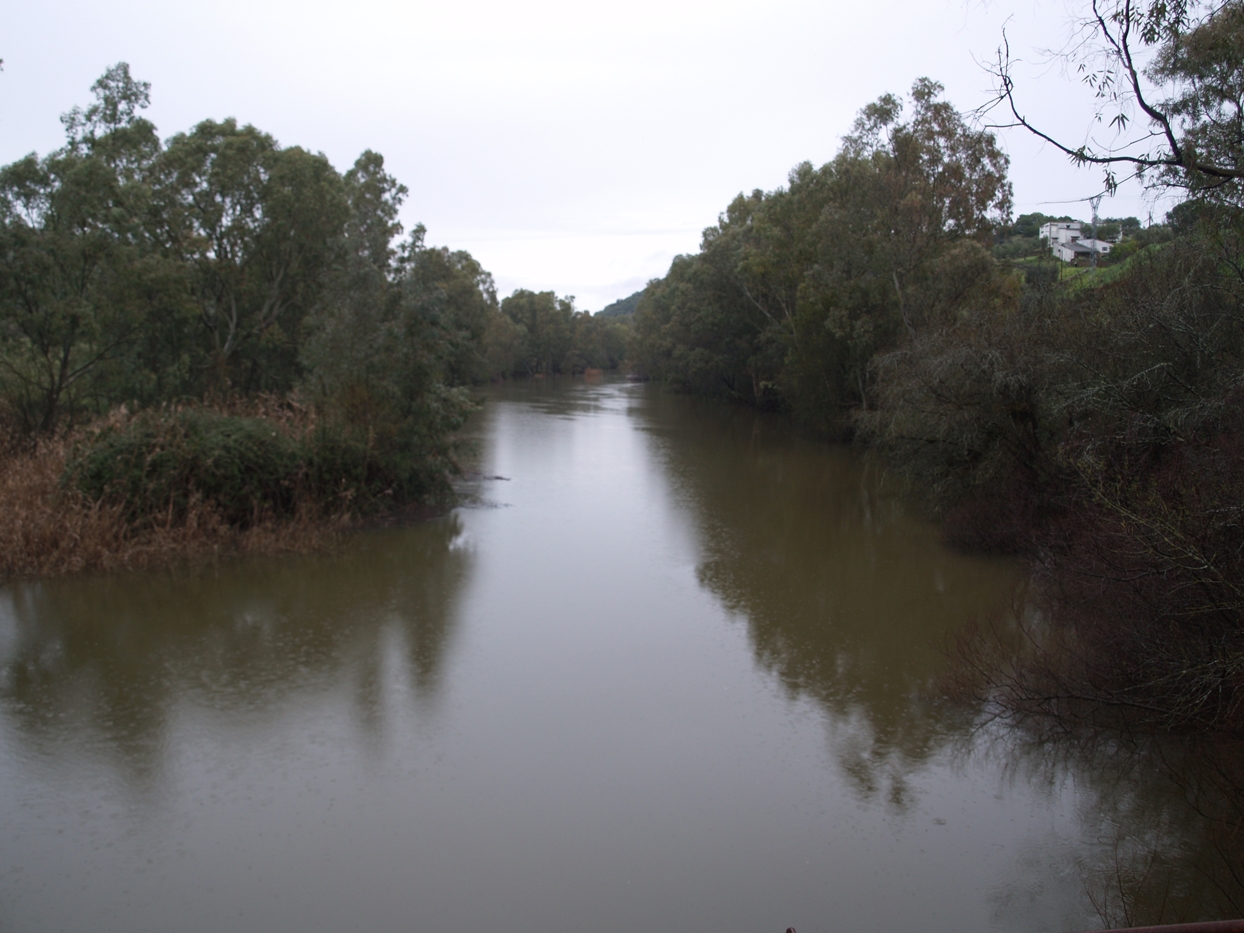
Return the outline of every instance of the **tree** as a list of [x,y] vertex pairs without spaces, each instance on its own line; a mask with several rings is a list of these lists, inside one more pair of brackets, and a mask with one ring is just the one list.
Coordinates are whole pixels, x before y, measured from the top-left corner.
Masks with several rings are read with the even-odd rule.
[[[383,157],[370,151],[363,153],[344,177],[344,189],[349,209],[336,254],[337,262],[327,276],[322,300],[306,319],[306,337],[301,353],[305,383],[322,409],[332,408],[331,416],[371,432],[385,391],[383,385],[393,363],[398,294],[393,284],[397,251],[393,242],[403,230],[396,217],[408,190],[385,171]],[[412,234],[412,241],[420,244],[424,232],[420,225]]]
[[160,149],[153,125],[138,114],[148,103],[148,85],[133,80],[125,63],[112,67],[91,87],[97,101],[84,111],[76,108],[63,117],[68,137],[65,147],[40,160],[33,154],[0,170],[0,376],[7,401],[26,430],[52,431],[72,399],[71,408],[90,400],[107,368],[135,347],[147,318],[177,317],[180,296],[177,275],[153,249],[146,224],[150,195],[146,176]]
[[[1124,167],[1159,184],[1184,186],[1194,193],[1214,192],[1238,203],[1244,164],[1244,5],[1240,0],[1089,0],[1088,12],[1081,24],[1081,39],[1070,51],[1082,76],[1100,102],[1095,121],[1106,120],[1116,135],[1112,142],[1069,146],[1040,129],[1021,113],[1009,44],[1005,36],[993,72],[997,81],[995,98],[984,110],[1003,105],[1013,121],[1005,126],[1020,126],[1058,148],[1077,163],[1103,166],[1106,190],[1113,191],[1119,182],[1117,170]],[[1149,49],[1155,53],[1148,69],[1139,60]],[[1143,115],[1141,127],[1134,126],[1133,107]]]
[[902,122],[902,103],[889,94],[863,110],[836,161],[836,191],[831,208],[822,215],[819,300],[825,326],[843,345],[850,403],[866,405],[867,366],[875,353],[895,342],[900,331],[910,335],[922,325],[936,321],[995,285],[996,268],[982,252],[997,225],[1010,219],[1011,189],[1006,177],[1008,161],[991,134],[969,128],[955,109],[940,97],[942,86],[927,79],[918,79],[911,90],[911,119]]
[[563,361],[570,350],[573,338],[573,298],[559,298],[551,291],[535,292],[525,289],[519,289],[501,302],[500,311],[514,324],[524,329],[524,346],[521,353],[522,365],[529,375],[547,375],[561,371]]
[[413,242],[403,253],[400,264],[403,287],[425,321],[428,335],[438,341],[437,352],[445,381],[449,384],[460,385],[486,380],[489,376],[483,345],[490,320],[499,313],[493,277],[467,252],[440,247],[425,247]]
[[573,373],[583,373],[589,369],[614,370],[626,359],[629,316],[591,314],[587,312],[575,312],[573,319],[574,332],[571,347],[563,362],[563,368]]
[[192,268],[201,327],[207,343],[204,355],[205,384],[218,390],[231,386],[247,391],[288,389],[297,378],[298,347],[303,319],[324,300],[324,271],[333,266],[350,210],[342,179],[324,156],[295,147],[282,149],[270,135],[230,120],[202,122],[190,132],[172,137],[156,165],[160,232],[165,250]]
[[[254,127],[209,119],[161,144],[153,126],[141,116],[150,92],[120,63],[94,84],[95,103],[65,114],[66,144],[44,159],[32,155],[0,170],[0,395],[5,417],[29,431],[52,431],[68,417],[101,413],[120,402],[132,403],[133,419],[121,413],[83,442],[102,481],[84,486],[79,468],[71,465],[64,477],[95,499],[112,495],[114,477],[147,504],[167,499],[168,483],[149,496],[148,469],[159,459],[184,505],[207,498],[228,524],[239,525],[304,504],[349,510],[370,510],[448,494],[455,430],[472,406],[462,384],[483,375],[481,345],[489,322],[499,316],[492,279],[468,253],[425,247],[421,225],[402,243],[398,213],[407,190],[385,171],[381,155],[365,151],[343,177],[323,155],[284,146]],[[314,416],[302,420],[296,403],[274,418],[272,400],[262,401],[262,419],[237,416],[250,402],[233,397],[285,391],[301,388],[314,402]],[[190,405],[142,412],[154,402],[197,400],[230,410],[205,412]],[[231,482],[244,493],[237,509],[225,508]],[[118,467],[117,443],[130,451]]]
[[972,130],[941,96],[941,85],[923,78],[913,86],[908,120],[901,99],[889,94],[863,109],[836,159],[817,169],[806,162],[791,171],[787,188],[737,196],[714,226],[705,230],[699,255],[677,259],[665,280],[649,286],[636,313],[638,361],[653,375],[698,391],[727,395],[768,407],[788,407],[828,435],[845,432],[848,409],[867,401],[870,362],[876,353],[989,288],[1000,272],[984,250],[996,225],[1010,216],[1010,187],[1006,179],[1007,160],[990,133]]
[[309,316],[301,360],[305,370],[303,383],[316,403],[322,426],[321,449],[330,453],[326,473],[352,475],[357,489],[409,499],[444,492],[444,475],[453,468],[450,435],[472,406],[462,385],[476,377],[483,334],[490,314],[497,315],[491,278],[468,253],[424,246],[425,227],[418,225],[402,243],[394,243],[403,230],[396,217],[407,190],[385,171],[382,156],[366,151],[343,177],[349,215],[335,254],[336,262],[326,273],[323,301]]

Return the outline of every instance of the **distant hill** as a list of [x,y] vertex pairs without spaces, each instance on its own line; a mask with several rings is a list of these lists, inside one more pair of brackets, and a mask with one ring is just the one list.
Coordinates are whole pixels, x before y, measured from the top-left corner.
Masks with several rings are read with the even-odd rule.
[[625,298],[617,300],[595,314],[596,317],[615,317],[628,316],[634,314],[639,299],[644,291],[640,290]]

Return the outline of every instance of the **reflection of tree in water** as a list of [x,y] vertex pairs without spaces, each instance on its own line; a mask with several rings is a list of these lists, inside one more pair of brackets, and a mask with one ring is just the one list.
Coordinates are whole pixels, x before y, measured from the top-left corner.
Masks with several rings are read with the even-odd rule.
[[936,529],[913,515],[879,470],[865,468],[850,451],[802,441],[785,433],[780,420],[703,404],[694,418],[665,419],[664,405],[686,406],[686,400],[655,400],[652,406],[653,431],[670,439],[664,446],[670,470],[693,513],[701,537],[700,581],[730,608],[745,618],[757,660],[776,675],[790,694],[814,697],[831,713],[839,762],[862,794],[885,796],[900,807],[907,797],[903,775],[938,748],[951,726],[947,712],[921,696],[943,666],[937,643],[964,620],[1008,602],[1018,578],[1012,565],[957,555],[938,546]]
[[[938,643],[968,620],[1009,608],[1023,595],[1018,574],[1007,563],[971,559],[938,547],[936,529],[914,516],[880,471],[863,466],[855,456],[785,435],[780,421],[696,401],[655,397],[643,409],[700,534],[700,581],[745,621],[756,658],[794,696],[814,697],[830,714],[835,757],[859,793],[901,808],[908,802],[907,777],[947,742],[967,733],[969,713],[928,701],[945,661]],[[1082,887],[1108,925],[1219,918],[1244,913],[1244,768],[1242,756],[1191,744],[1127,742],[1118,735],[1027,737],[1022,731],[1000,730],[995,749],[1029,785],[1078,794],[1081,840],[1075,865],[1066,850],[1035,849],[1022,858],[1033,863],[1032,880],[1058,878]],[[1025,879],[995,893],[1001,926],[1024,914]]]
[[186,700],[213,710],[258,718],[293,695],[348,684],[352,692],[354,714],[364,731],[380,728],[384,669],[397,659],[417,701],[432,702],[452,632],[453,608],[469,571],[470,553],[454,547],[460,522],[453,516],[414,528],[368,535],[354,542],[347,553],[328,557],[254,561],[185,573],[111,576],[17,585],[8,589],[9,630],[0,641],[0,699],[11,729],[37,754],[52,756],[68,737],[114,754],[126,775],[140,786],[152,780],[161,768],[163,735],[173,707]]
[[[1084,842],[1074,872],[1105,927],[1141,926],[1237,917],[1244,913],[1244,757],[1239,749],[1193,739],[1134,735],[1112,731],[1068,731],[1058,735],[1008,728],[998,731],[1000,749],[1027,781],[1040,781],[1052,786],[1073,781],[1081,802],[1079,818]],[[999,913],[1005,913],[1014,891],[998,891]]]
[[[581,378],[562,375],[532,380],[514,380],[493,384],[488,388],[486,397],[491,401],[517,401],[524,407],[541,414],[559,417],[588,415],[610,410],[625,402],[625,392],[620,400],[617,383],[585,383]],[[572,384],[576,387],[573,392],[567,391],[567,386]],[[490,407],[486,404],[483,411],[488,412]],[[481,420],[477,415],[475,421],[478,425]]]

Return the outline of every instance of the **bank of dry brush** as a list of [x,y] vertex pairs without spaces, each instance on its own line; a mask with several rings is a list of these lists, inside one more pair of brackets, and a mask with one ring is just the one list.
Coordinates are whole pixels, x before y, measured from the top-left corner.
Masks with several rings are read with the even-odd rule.
[[417,461],[407,458],[403,472],[362,440],[321,424],[309,408],[271,396],[223,401],[213,406],[168,407],[132,414],[121,408],[90,427],[54,437],[18,438],[0,454],[0,557],[0,580],[98,570],[139,569],[239,555],[316,551],[332,545],[342,531],[375,514],[445,497],[446,487],[439,462],[421,478]]

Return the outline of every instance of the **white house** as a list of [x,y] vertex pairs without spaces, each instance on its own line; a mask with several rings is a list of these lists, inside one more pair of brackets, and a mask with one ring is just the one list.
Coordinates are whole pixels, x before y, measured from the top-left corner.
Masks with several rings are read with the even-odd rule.
[[1082,224],[1078,222],[1049,222],[1040,228],[1039,237],[1047,241],[1054,255],[1066,262],[1073,263],[1080,259],[1089,258],[1095,253],[1102,255],[1109,253],[1113,245],[1107,241],[1091,238],[1082,238]]
[[1058,245],[1076,241],[1081,237],[1081,224],[1077,222],[1055,222],[1043,224],[1039,232],[1039,238],[1047,240],[1052,250]]
[[1109,253],[1114,245],[1111,242],[1098,239],[1084,238],[1078,241],[1080,244],[1088,247],[1103,255]]
[[1065,262],[1072,263],[1085,259],[1091,259],[1093,253],[1104,254],[1109,252],[1112,244],[1104,241],[1096,240],[1090,238],[1062,243],[1055,243],[1053,247],[1053,254]]
[[1074,263],[1078,260],[1090,258],[1094,251],[1079,240],[1064,242],[1054,242],[1052,248],[1053,254],[1066,263]]

